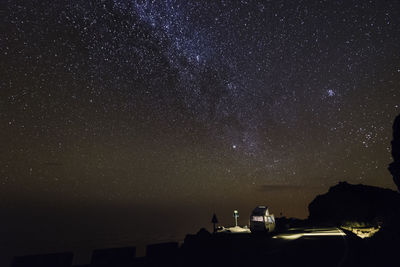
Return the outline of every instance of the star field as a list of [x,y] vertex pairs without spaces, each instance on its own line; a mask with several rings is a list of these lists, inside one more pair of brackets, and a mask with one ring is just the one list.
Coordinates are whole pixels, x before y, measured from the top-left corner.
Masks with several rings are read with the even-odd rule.
[[398,1],[164,1],[114,0],[92,1],[14,1],[8,0],[2,12],[0,43],[0,121],[1,127],[0,192],[6,206],[21,206],[30,201],[116,205],[198,205],[200,210],[222,209],[223,204],[251,207],[263,202],[291,216],[307,217],[306,205],[313,197],[340,181],[395,188],[387,168],[391,160],[390,149],[392,119],[400,112],[400,5]]

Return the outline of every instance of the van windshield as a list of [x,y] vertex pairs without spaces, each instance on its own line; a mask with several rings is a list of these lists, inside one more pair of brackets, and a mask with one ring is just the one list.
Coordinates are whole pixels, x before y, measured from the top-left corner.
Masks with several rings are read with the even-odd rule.
[[265,214],[265,210],[261,209],[258,209],[253,211],[252,215],[259,216],[264,216]]

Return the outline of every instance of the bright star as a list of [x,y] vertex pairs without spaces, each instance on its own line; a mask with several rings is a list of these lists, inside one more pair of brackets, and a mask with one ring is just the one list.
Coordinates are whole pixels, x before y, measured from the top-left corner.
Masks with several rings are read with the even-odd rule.
[[336,94],[334,90],[330,89],[328,91],[327,89],[328,96],[331,97],[335,96],[335,94]]

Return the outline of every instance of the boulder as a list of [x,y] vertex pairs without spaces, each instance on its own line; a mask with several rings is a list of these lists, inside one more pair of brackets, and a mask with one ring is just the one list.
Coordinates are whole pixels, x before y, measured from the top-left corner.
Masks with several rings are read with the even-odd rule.
[[396,118],[393,125],[393,139],[391,143],[392,147],[392,153],[393,161],[389,166],[389,170],[393,176],[393,180],[397,186],[399,191],[400,191],[400,115],[396,117]]
[[353,185],[346,182],[341,182],[335,186],[331,187],[327,193],[316,197],[309,205],[309,220],[314,223],[333,225],[342,225],[348,222],[355,222],[369,224],[375,224],[390,223],[400,211],[400,194],[392,190],[359,184]]

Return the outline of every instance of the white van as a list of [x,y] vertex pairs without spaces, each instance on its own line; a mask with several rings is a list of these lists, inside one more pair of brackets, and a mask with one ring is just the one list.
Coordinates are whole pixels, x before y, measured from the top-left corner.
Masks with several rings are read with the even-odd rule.
[[273,214],[269,214],[269,209],[265,206],[257,206],[253,211],[250,217],[250,228],[251,232],[270,232],[274,231],[275,227],[275,219]]

